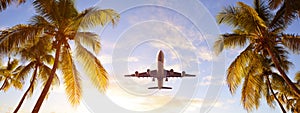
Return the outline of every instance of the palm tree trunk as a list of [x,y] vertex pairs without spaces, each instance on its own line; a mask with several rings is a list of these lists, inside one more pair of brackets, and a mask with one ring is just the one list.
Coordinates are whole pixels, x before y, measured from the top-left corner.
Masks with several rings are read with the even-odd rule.
[[268,76],[264,76],[267,78],[267,84],[269,87],[272,94],[278,103],[283,113],[286,113],[286,111],[281,103],[276,96],[276,95],[273,90]]
[[274,55],[272,51],[271,51],[269,46],[266,47],[266,48],[269,54],[270,56],[271,54],[271,58],[275,66],[281,75],[284,80],[293,91],[294,91],[295,95],[298,95],[296,96],[300,97],[300,91],[295,85],[288,77],[279,64],[279,62],[275,55]]
[[0,91],[4,89],[6,87],[7,83],[7,78],[6,78],[3,83],[0,89]]
[[33,75],[33,77],[30,83],[30,85],[24,94],[20,101],[18,105],[14,111],[13,113],[17,113],[23,103],[25,99],[25,98],[30,90],[31,87],[33,87],[34,82],[36,79],[37,72],[38,68],[38,66],[36,63],[35,69]]
[[5,82],[1,85],[0,90],[1,91],[4,87],[6,82],[4,81]]
[[58,67],[59,60],[61,47],[62,41],[58,41],[58,43],[55,48],[56,48],[55,58],[53,66],[49,77],[41,93],[39,99],[38,97],[37,103],[36,103],[32,112],[33,113],[38,113],[43,102],[49,90],[54,77],[56,71]]

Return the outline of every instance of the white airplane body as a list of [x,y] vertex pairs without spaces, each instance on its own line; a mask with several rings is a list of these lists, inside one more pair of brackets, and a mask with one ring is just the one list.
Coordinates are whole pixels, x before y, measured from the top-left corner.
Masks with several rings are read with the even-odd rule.
[[164,87],[163,84],[163,79],[166,78],[165,81],[168,81],[168,77],[195,77],[195,75],[186,74],[184,71],[182,73],[176,72],[173,71],[173,69],[167,70],[164,69],[164,55],[162,51],[160,50],[158,54],[157,61],[157,70],[153,70],[151,72],[150,69],[147,69],[147,72],[138,73],[138,71],[135,72],[135,74],[127,75],[124,76],[127,77],[153,77],[153,79],[151,80],[155,81],[155,77],[158,81],[158,87],[151,87],[147,89],[173,89],[170,87]]

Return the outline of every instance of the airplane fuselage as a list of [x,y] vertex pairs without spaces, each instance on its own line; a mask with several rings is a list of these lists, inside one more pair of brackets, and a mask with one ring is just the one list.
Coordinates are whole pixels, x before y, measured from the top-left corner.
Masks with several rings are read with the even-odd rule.
[[164,71],[164,55],[162,51],[159,51],[157,59],[157,73],[156,77],[157,75],[158,85],[158,89],[161,89],[163,86],[163,79],[165,74]]

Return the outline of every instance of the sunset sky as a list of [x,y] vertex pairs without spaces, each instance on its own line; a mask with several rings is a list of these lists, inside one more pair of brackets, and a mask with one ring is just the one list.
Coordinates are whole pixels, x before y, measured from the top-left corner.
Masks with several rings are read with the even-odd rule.
[[[81,104],[75,108],[70,105],[65,94],[63,80],[59,86],[53,88],[48,98],[43,104],[40,113],[86,113],[93,112],[97,113],[105,111],[126,113],[137,112],[163,112],[172,113],[176,112],[193,113],[201,112],[216,113],[246,113],[241,104],[240,97],[240,88],[235,95],[231,95],[225,81],[225,70],[242,49],[236,49],[228,50],[219,56],[214,55],[212,45],[214,40],[218,38],[216,34],[230,32],[230,28],[224,25],[217,25],[215,22],[215,17],[220,10],[225,6],[232,5],[236,5],[237,0],[192,0],[179,3],[172,3],[167,1],[180,1],[178,0],[171,0],[152,2],[129,0],[122,2],[114,0],[105,0],[101,1],[93,0],[76,0],[76,7],[81,11],[92,6],[97,6],[101,8],[111,8],[120,13],[120,19],[117,25],[113,27],[110,25],[103,27],[97,27],[90,30],[99,34],[101,38],[102,49],[98,57],[108,72],[109,76],[110,84],[105,94],[100,93],[89,83],[89,79],[82,73],[83,99]],[[156,69],[156,59],[158,50],[163,50],[165,57],[165,70],[173,69],[178,72],[186,71],[188,73],[198,75],[194,78],[171,78],[168,82],[164,82],[165,85],[173,88],[172,90],[149,90],[148,87],[156,86],[158,81],[152,82],[152,78],[126,78],[122,75],[131,74],[136,71],[143,72],[149,69]],[[19,24],[26,24],[35,12],[30,0],[27,0],[27,2],[19,6],[12,6],[0,13],[0,29],[4,29]],[[19,91],[12,88],[9,91],[0,93],[0,112],[12,112],[21,98],[26,89]],[[36,90],[32,97],[27,99],[24,103],[20,111],[26,113],[31,111],[41,91],[42,90]],[[258,109],[253,111],[253,113],[280,112],[280,108],[276,106],[275,109],[270,108],[262,98],[261,105]],[[300,70],[300,61],[297,55],[290,55],[289,58],[295,65],[289,72],[290,78],[293,79],[295,73]],[[299,33],[299,21],[295,21],[286,32],[291,33]],[[249,5],[252,5],[252,0],[241,0]],[[24,88],[28,87],[27,83]]]

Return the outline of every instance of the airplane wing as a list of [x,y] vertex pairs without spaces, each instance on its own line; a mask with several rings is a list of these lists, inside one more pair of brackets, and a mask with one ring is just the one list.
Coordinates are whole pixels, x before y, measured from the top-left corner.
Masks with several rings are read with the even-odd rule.
[[186,74],[184,70],[182,73],[172,71],[174,70],[172,68],[169,72],[169,70],[165,70],[167,74],[166,77],[194,77],[197,75],[187,74]]
[[148,68],[147,71],[148,72],[144,72],[140,73],[137,71],[133,74],[129,75],[123,75],[126,77],[154,77],[156,75],[157,71],[158,70],[151,70],[151,72]]

